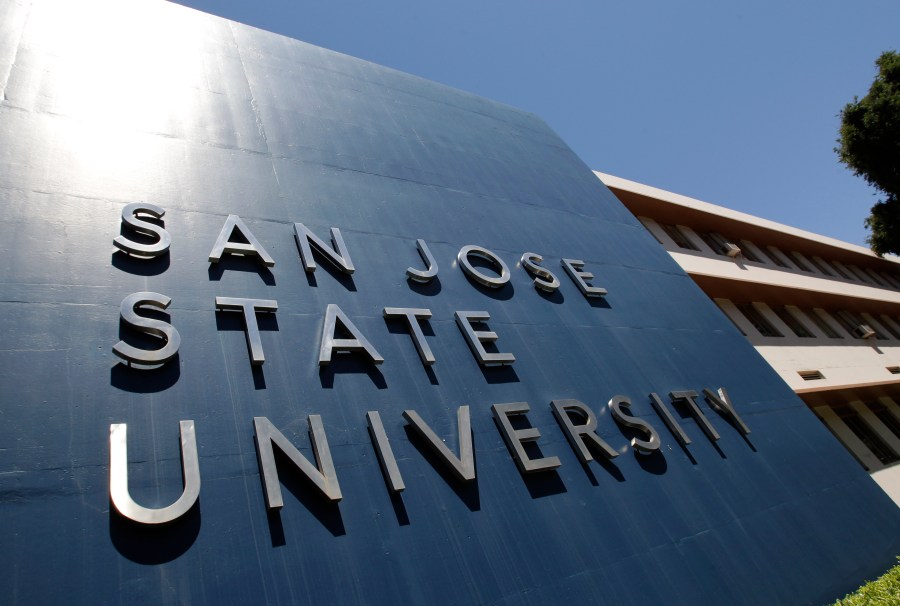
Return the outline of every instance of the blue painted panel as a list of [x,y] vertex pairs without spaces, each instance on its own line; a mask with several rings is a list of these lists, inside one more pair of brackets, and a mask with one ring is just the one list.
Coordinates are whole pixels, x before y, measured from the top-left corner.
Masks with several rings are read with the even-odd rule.
[[[165,3],[38,2],[5,2],[0,9],[0,241],[5,249],[0,269],[0,398],[0,549],[7,557],[0,579],[14,603],[336,603],[545,604],[576,600],[599,604],[793,604],[826,602],[889,566],[900,547],[899,511],[629,213],[549,128],[533,115],[385,68]],[[322,416],[344,499],[329,505],[303,477],[281,461],[286,506],[278,513],[266,513],[251,419],[265,415],[311,459],[306,424],[309,413]],[[202,482],[199,505],[170,526],[146,530],[113,511],[109,497],[109,425],[127,422],[131,495],[144,506],[165,506],[181,494],[178,421],[195,420]],[[126,368],[111,353],[117,339],[135,337],[118,319],[121,299],[143,289],[173,297],[167,314],[183,338],[178,358],[155,372]],[[704,401],[700,405],[722,438],[713,444],[682,410],[678,418],[693,442],[682,448],[650,406],[650,392],[725,387],[752,431],[745,439]],[[400,413],[412,407],[455,449],[457,406],[470,405],[478,476],[473,485],[459,485],[410,433]],[[522,477],[490,417],[492,403],[530,402],[529,423],[540,430],[539,449],[562,462],[557,471]],[[122,207],[137,200],[162,205],[173,244],[168,255],[149,263],[114,251]],[[622,454],[611,461],[581,466],[550,412],[551,399],[578,398],[599,414],[598,434]],[[322,369],[317,361],[325,307],[336,302],[386,359],[378,369],[351,354]],[[291,230],[299,220],[321,235],[339,226],[358,270],[349,279],[321,262],[314,275],[304,273]],[[517,356],[511,368],[480,369],[452,319],[456,310],[487,310],[501,350]],[[238,214],[277,262],[270,270],[234,255],[213,266],[206,259],[228,214]],[[240,315],[214,312],[216,295],[278,300],[278,313],[260,321],[266,363],[251,368]],[[456,265],[456,253],[467,243],[489,247],[512,268],[510,284],[493,292],[470,282]],[[636,456],[605,406],[616,393],[633,399],[632,411],[658,429],[664,446],[655,456]],[[368,410],[380,412],[407,487],[400,497],[388,493],[365,424]],[[381,318],[384,306],[430,308],[426,334],[438,362],[426,370],[402,326]],[[524,251],[538,252],[563,283],[556,295],[538,294],[517,261]],[[587,301],[559,267],[564,257],[582,259],[609,295]],[[420,265],[415,239],[425,238],[440,267],[439,283],[416,287],[405,280],[405,267]]]

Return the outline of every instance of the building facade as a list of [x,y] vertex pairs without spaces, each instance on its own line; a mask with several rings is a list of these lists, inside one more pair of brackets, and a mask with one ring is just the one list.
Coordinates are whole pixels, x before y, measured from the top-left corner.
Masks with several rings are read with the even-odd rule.
[[597,175],[728,317],[737,328],[889,495],[900,505],[900,386],[900,265],[895,258],[879,258],[868,249],[599,172]]
[[544,121],[525,111],[351,57],[157,0],[12,0],[0,3],[0,549],[5,604],[440,604],[754,605],[827,603],[892,566],[900,545],[900,511],[637,220]]

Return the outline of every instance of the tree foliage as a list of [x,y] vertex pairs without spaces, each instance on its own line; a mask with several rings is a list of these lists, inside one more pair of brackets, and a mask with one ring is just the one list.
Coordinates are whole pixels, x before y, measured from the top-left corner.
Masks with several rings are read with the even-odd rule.
[[874,252],[879,255],[887,253],[900,254],[900,52],[886,51],[876,61],[878,73],[867,95],[846,105],[841,112],[841,121],[839,146],[836,150],[842,162],[887,197],[872,206],[871,213],[865,222],[870,231],[867,241]]

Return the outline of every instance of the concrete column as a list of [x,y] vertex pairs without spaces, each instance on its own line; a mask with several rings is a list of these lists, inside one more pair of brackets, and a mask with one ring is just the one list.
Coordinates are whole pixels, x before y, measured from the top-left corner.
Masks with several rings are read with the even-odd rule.
[[798,307],[791,305],[785,305],[786,309],[805,327],[818,339],[827,339],[827,337],[813,320],[809,319],[806,313]]
[[769,254],[777,258],[789,269],[800,271],[790,259],[779,249],[773,246],[767,246],[766,248]]
[[742,249],[747,250],[749,249],[756,257],[760,259],[759,263],[767,265],[772,265],[771,261],[768,258],[764,252],[756,245],[752,242],[745,240],[740,240],[740,245]]
[[676,225],[688,239],[702,252],[712,256],[718,256],[703,240],[695,231],[688,227],[681,225]]
[[890,332],[893,334],[900,334],[900,327],[895,320],[888,316],[883,314],[879,317],[879,321],[886,327],[891,328]]
[[752,304],[755,309],[773,326],[786,338],[793,339],[799,338],[771,309],[766,303],[758,302],[753,302]]
[[817,263],[826,269],[831,274],[830,277],[841,279],[840,275],[829,262],[825,260],[818,256],[813,256],[812,259]]
[[820,308],[814,308],[812,313],[816,313],[830,326],[839,334],[843,335],[846,338],[854,339],[856,337],[845,330],[842,324],[835,320],[833,318],[828,312]]
[[883,396],[878,398],[879,402],[884,404],[890,414],[892,414],[897,421],[900,422],[900,407],[891,397],[887,396]]
[[889,274],[885,272],[879,272],[883,279],[889,284],[891,288],[895,288],[896,289],[900,288],[900,285],[894,277]]
[[819,276],[823,276],[828,277],[817,266],[804,255],[797,251],[791,251],[808,269],[810,273]]
[[892,338],[890,331],[886,330],[879,320],[867,313],[863,312],[860,315],[864,321],[864,322],[868,324],[886,339],[889,340]]
[[860,268],[854,265],[845,265],[850,272],[861,282],[865,284],[872,284],[872,279],[865,274],[863,272]]
[[887,283],[878,273],[873,270],[866,268],[864,268],[865,273],[877,284],[884,287],[890,287]]
[[717,298],[713,300],[718,306],[744,334],[745,336],[752,335],[758,336],[758,333],[752,324],[737,308],[729,299]]
[[838,276],[842,279],[850,281],[854,281],[854,273],[845,265],[838,261],[831,261],[832,265],[839,270],[848,277]]
[[669,236],[655,220],[642,216],[637,216],[638,219],[644,226],[662,245],[667,251],[676,251],[681,249]]

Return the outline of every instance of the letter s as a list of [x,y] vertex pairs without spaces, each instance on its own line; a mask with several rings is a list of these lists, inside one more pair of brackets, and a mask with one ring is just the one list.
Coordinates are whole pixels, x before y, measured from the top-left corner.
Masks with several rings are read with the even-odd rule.
[[160,256],[167,252],[171,243],[171,237],[165,228],[137,217],[139,213],[159,219],[164,216],[165,210],[157,205],[139,202],[126,205],[122,211],[122,222],[130,227],[133,231],[158,239],[154,244],[145,244],[133,241],[121,235],[117,236],[113,242],[115,246],[127,254],[149,258]]
[[127,324],[141,332],[165,339],[166,343],[161,349],[151,350],[138,349],[122,341],[117,342],[113,347],[113,352],[128,362],[146,365],[160,365],[172,359],[177,353],[180,343],[180,336],[177,330],[167,322],[138,315],[137,309],[143,306],[155,307],[163,311],[171,304],[171,298],[155,292],[136,292],[123,299],[120,308],[121,319]]

